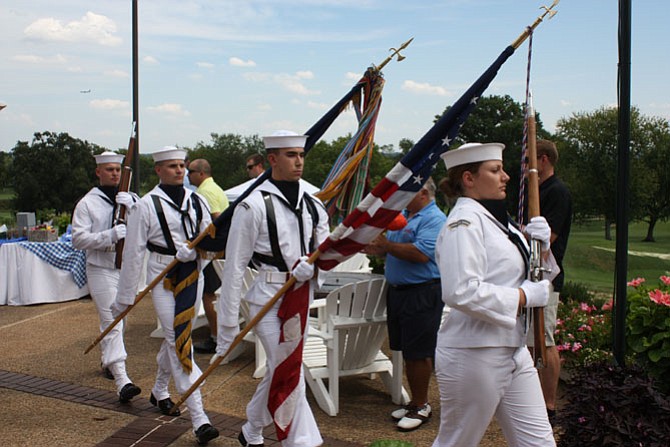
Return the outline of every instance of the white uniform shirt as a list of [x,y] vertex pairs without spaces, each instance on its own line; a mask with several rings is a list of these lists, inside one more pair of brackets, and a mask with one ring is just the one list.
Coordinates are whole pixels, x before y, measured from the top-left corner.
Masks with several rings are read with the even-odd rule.
[[[519,347],[525,344],[524,326],[526,321],[523,315],[518,315],[519,297],[519,287],[527,275],[524,258],[496,220],[483,206],[473,199],[461,197],[449,214],[447,221],[436,242],[436,259],[441,273],[443,302],[452,309],[438,333],[438,345],[445,347],[469,348],[474,347]],[[508,225],[510,231],[516,232],[525,243],[525,236],[512,226]]]
[[[166,202],[172,202],[169,196],[157,185],[133,207],[133,211],[128,220],[126,238],[123,255],[123,261],[117,299],[122,304],[133,304],[137,292],[143,265],[147,242],[166,248],[166,240],[160,225],[155,207],[151,195],[158,195],[161,199],[162,209],[176,249],[188,243],[187,237],[194,237],[201,233],[211,222],[211,215],[205,199],[201,196],[190,198],[197,193],[185,188],[185,194],[181,206],[182,211],[188,210],[188,216],[195,227],[197,219],[195,209],[191,202],[199,199],[202,212],[200,227],[194,228],[195,234],[184,234],[181,214]],[[151,280],[160,274],[165,266],[150,260],[147,266],[147,279]]]
[[[222,325],[231,327],[237,325],[243,278],[247,266],[254,252],[269,256],[273,256],[269,237],[265,203],[261,192],[266,191],[271,193],[275,214],[279,247],[289,270],[302,255],[298,218],[277,196],[284,198],[276,186],[268,180],[263,183],[235,208],[225,251],[225,261],[222,281],[224,285],[218,304],[218,316]],[[263,306],[283,287],[283,282],[267,282],[265,272],[278,272],[277,267],[262,264],[258,275],[247,293],[245,298],[248,302]],[[324,207],[315,202],[319,217],[314,244],[315,249],[329,235],[328,216]],[[304,246],[309,252],[309,241],[311,237],[313,225],[311,216],[304,203],[302,209],[302,223],[304,231]],[[300,204],[305,193],[305,183],[302,179],[299,186],[298,203]]]
[[[115,244],[111,241],[114,230],[112,230],[114,205],[110,200],[99,188],[95,187],[90,190],[77,204],[74,211],[72,221],[72,242],[75,249],[86,250],[87,264],[111,269],[115,269],[115,254],[112,250]],[[126,210],[128,216],[131,210]]]

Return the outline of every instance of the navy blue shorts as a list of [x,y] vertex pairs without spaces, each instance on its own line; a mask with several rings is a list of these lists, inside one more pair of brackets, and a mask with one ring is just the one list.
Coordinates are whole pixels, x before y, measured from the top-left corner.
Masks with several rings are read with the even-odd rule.
[[441,298],[441,285],[439,279],[420,284],[404,286],[389,286],[387,298],[387,323],[390,349],[402,351],[404,359],[416,360],[434,357],[438,332],[441,322],[444,304]]
[[212,294],[221,287],[221,280],[218,275],[211,262],[203,269],[204,283],[204,293],[208,293]]

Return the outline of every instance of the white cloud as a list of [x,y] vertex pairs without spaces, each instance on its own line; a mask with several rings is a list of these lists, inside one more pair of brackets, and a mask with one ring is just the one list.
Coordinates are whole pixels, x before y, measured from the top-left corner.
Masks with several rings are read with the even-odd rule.
[[108,70],[103,73],[107,76],[121,78],[129,78],[129,74],[122,70],[117,69],[113,70]]
[[24,30],[24,34],[30,39],[45,41],[64,42],[93,42],[105,46],[116,46],[122,43],[122,39],[114,35],[117,30],[115,22],[107,17],[89,11],[80,20],[68,22],[64,25],[58,20],[51,17],[39,19],[27,26]]
[[170,115],[181,116],[190,116],[190,112],[183,110],[181,104],[171,103],[166,103],[156,106],[151,106],[147,108],[148,111],[153,112],[166,114]]
[[155,57],[151,56],[146,56],[142,58],[142,60],[143,62],[149,64],[159,64],[159,62]]
[[351,81],[357,81],[362,78],[362,74],[358,73],[351,72],[347,72],[345,75],[345,79]]
[[565,100],[560,100],[560,102],[561,106],[566,107],[568,107],[572,105],[573,104],[569,101]]
[[12,59],[20,62],[40,64],[62,64],[67,62],[66,58],[60,54],[56,54],[55,56],[51,57],[45,57],[34,55],[15,55]]
[[270,104],[264,103],[266,104],[259,104],[257,108],[261,111],[270,111],[272,110],[272,106]]
[[214,68],[214,64],[207,62],[196,62],[196,66],[200,68],[203,68],[210,69]]
[[300,71],[296,72],[296,77],[299,79],[314,79],[314,75],[313,72],[309,71]]
[[312,101],[308,101],[306,106],[312,109],[323,110],[328,110],[329,106],[328,104],[323,103],[319,103]]
[[302,79],[306,79],[314,75],[309,72],[300,72],[300,75],[296,74],[294,75],[283,73],[278,74],[262,73],[256,72],[254,73],[246,73],[242,76],[247,80],[253,82],[273,82],[280,85],[285,90],[302,95],[313,95],[320,94],[320,91],[310,90],[301,82]]
[[229,60],[229,64],[233,66],[240,67],[254,67],[257,65],[256,64],[253,60],[249,60],[245,61],[237,57],[231,57]]
[[128,101],[125,101],[113,99],[103,99],[99,100],[91,100],[89,104],[92,108],[96,109],[107,110],[118,110],[127,109],[130,105]]
[[442,96],[452,96],[453,94],[443,87],[430,85],[429,83],[421,83],[410,80],[405,80],[403,84],[401,89],[420,94],[428,94]]

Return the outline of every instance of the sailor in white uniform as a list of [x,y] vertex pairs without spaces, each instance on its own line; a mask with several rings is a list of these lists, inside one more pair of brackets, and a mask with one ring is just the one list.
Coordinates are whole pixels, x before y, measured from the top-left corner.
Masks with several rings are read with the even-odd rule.
[[441,275],[443,300],[451,310],[439,332],[436,354],[436,375],[441,397],[441,424],[433,447],[459,446],[464,447],[478,445],[491,420],[495,416],[509,445],[520,446],[556,446],[547,414],[537,372],[525,343],[526,337],[528,308],[546,306],[552,285],[548,279],[537,282],[527,281],[528,269],[526,235],[542,241],[542,255],[556,274],[555,262],[549,251],[550,229],[544,218],[534,218],[525,229],[526,236],[508,220],[505,206],[506,186],[509,176],[503,171],[502,156],[504,145],[497,143],[469,143],[442,155],[449,172],[440,187],[449,198],[458,198],[437,240],[436,257]]
[[[72,243],[75,248],[86,251],[86,269],[89,292],[98,312],[101,333],[114,321],[111,309],[116,293],[120,271],[115,268],[115,244],[126,236],[126,226],[122,223],[114,223],[115,216],[119,206],[125,206],[129,214],[135,201],[139,199],[136,195],[126,192],[118,192],[121,175],[121,163],[124,156],[111,152],[105,152],[95,156],[96,164],[96,175],[99,180],[99,185],[91,189],[76,205],[72,221]],[[126,403],[141,392],[140,388],[133,384],[127,374],[125,361],[127,357],[123,339],[123,321],[112,329],[100,342],[102,354],[101,363],[104,373],[110,375],[114,379],[121,403]]]
[[[188,244],[211,223],[210,212],[205,199],[183,185],[186,151],[169,146],[153,153],[155,170],[160,180],[159,184],[137,202],[128,221],[119,288],[114,310],[117,315],[134,302],[139,283],[146,249],[150,251],[147,267],[147,279],[151,280],[159,275],[175,258],[181,262],[198,261],[198,271],[202,271],[203,261],[197,257],[196,249],[189,249]],[[175,297],[172,291],[160,284],[152,290],[152,301],[164,333],[164,339],[157,357],[158,369],[155,383],[149,399],[164,414],[169,414],[174,405],[169,395],[168,384],[171,376],[179,393],[184,394],[202,373],[194,360],[190,374],[186,372],[177,354],[174,329],[175,313]],[[219,436],[218,430],[212,426],[203,408],[201,393],[197,388],[186,401],[195,434],[200,446]],[[203,279],[199,273],[196,306],[198,308],[202,293]],[[179,415],[178,409],[173,415]]]
[[[218,301],[218,332],[217,355],[223,355],[239,332],[238,320],[240,300],[244,298],[248,302],[252,319],[280,289],[287,280],[290,271],[299,283],[310,280],[314,277],[314,267],[306,262],[307,254],[314,251],[329,234],[328,215],[322,203],[304,190],[307,184],[301,179],[304,163],[304,148],[306,136],[287,131],[279,131],[263,139],[273,174],[235,208],[228,239],[222,281],[225,285]],[[263,446],[263,428],[272,423],[273,419],[268,409],[269,392],[275,368],[284,358],[279,347],[281,325],[278,313],[283,297],[275,305],[254,328],[267,354],[267,370],[247,408],[247,419],[238,438],[243,446]],[[297,402],[287,438],[280,444],[285,447],[313,447],[321,445],[323,441],[306,398],[304,376],[301,368],[299,382],[293,396]],[[242,282],[245,270],[250,260],[259,273],[245,297],[241,296]],[[313,279],[309,300],[312,300],[313,284],[317,281]]]

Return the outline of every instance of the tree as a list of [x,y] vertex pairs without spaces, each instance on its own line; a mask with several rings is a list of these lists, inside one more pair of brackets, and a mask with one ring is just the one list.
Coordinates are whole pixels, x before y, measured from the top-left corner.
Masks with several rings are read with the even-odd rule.
[[[510,177],[507,187],[508,210],[512,216],[516,216],[518,206],[522,141],[525,115],[523,104],[516,102],[509,96],[491,95],[480,98],[476,106],[464,124],[454,143],[454,148],[468,142],[497,142],[505,144],[504,159],[504,169]],[[544,130],[539,114],[536,115],[537,138],[549,138],[549,133]],[[441,116],[435,116],[436,122]]]
[[[560,141],[562,176],[571,187],[575,214],[581,217],[600,216],[605,217],[605,238],[611,240],[611,226],[616,216],[617,165],[618,153],[617,147],[618,109],[611,107],[603,107],[591,113],[575,113],[570,118],[558,120],[557,133]],[[630,173],[630,218],[649,222],[648,240],[653,240],[653,226],[659,219],[668,218],[669,192],[667,174],[669,129],[667,121],[646,117],[640,114],[639,109],[632,107],[631,112]]]
[[11,168],[11,155],[8,153],[0,151],[0,189],[7,188],[10,184],[10,179],[9,172]]
[[648,118],[642,117],[641,121],[642,133],[645,140],[640,157],[641,169],[640,180],[640,190],[638,196],[639,207],[637,208],[640,220],[648,223],[647,233],[643,241],[648,242],[654,242],[654,228],[659,221],[666,220],[670,217],[670,176],[667,169],[670,165],[670,123],[662,118]]
[[208,144],[199,141],[194,149],[190,150],[189,159],[205,158],[212,166],[212,176],[215,182],[225,190],[249,180],[245,164],[247,156],[257,153],[264,153],[264,145],[259,135],[245,136],[234,134],[223,134],[211,133],[212,143]]
[[52,209],[58,212],[72,212],[76,200],[82,196],[96,183],[94,154],[104,151],[102,147],[72,137],[65,133],[42,132],[44,133],[35,133],[31,144],[19,141],[12,151],[12,176],[16,195],[15,206],[17,210],[29,210]]

